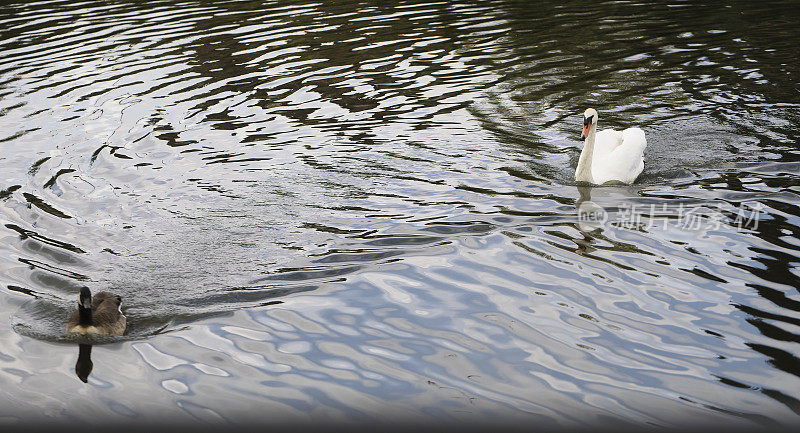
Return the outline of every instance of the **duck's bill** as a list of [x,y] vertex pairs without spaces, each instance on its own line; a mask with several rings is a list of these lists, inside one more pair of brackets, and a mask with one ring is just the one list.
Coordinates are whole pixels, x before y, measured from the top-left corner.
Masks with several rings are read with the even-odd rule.
[[584,123],[580,139],[585,139],[588,134],[591,124],[590,122],[586,122],[588,123]]

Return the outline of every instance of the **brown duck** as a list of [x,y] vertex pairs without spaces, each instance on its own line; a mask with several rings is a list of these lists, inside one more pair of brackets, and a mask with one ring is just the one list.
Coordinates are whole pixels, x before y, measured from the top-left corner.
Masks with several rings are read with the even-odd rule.
[[80,290],[78,309],[72,313],[66,328],[67,332],[88,335],[99,335],[122,336],[126,327],[126,318],[122,313],[120,307],[122,300],[120,296],[104,291],[99,292],[92,297],[89,288],[84,286]]

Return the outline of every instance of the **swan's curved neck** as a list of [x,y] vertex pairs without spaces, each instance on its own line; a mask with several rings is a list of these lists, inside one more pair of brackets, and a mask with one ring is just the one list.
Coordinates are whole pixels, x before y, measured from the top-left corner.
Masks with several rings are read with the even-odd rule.
[[596,123],[593,123],[590,127],[590,129],[585,139],[584,146],[579,159],[576,171],[575,180],[581,182],[594,183],[592,175],[592,163],[594,151],[596,127]]

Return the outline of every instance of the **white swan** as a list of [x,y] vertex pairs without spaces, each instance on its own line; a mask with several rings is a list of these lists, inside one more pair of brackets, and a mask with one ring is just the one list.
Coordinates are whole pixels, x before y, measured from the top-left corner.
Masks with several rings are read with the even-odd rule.
[[588,108],[584,113],[584,123],[581,138],[585,138],[584,146],[580,156],[575,175],[575,181],[595,184],[620,183],[631,184],[643,170],[644,166],[643,152],[647,144],[644,132],[638,128],[628,128],[621,132],[610,129],[596,132],[598,117],[596,109]]

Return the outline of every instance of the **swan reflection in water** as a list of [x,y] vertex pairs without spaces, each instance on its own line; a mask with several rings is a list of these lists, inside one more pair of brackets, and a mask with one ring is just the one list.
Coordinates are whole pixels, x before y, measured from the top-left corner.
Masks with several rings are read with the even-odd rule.
[[576,200],[575,205],[577,213],[577,227],[583,236],[583,239],[573,239],[577,246],[576,252],[581,253],[591,252],[593,250],[590,246],[595,238],[589,234],[599,229],[602,233],[602,228],[607,219],[607,214],[604,208],[591,200],[591,193],[593,188],[589,186],[579,185],[577,187],[580,197]]
[[577,186],[580,197],[576,200],[575,205],[577,210],[578,222],[578,228],[585,234],[588,232],[592,232],[597,229],[602,229],[603,225],[608,221],[608,213],[604,207],[591,200],[591,196],[593,187],[587,186]]
[[590,252],[594,250],[591,246],[596,238],[600,236],[608,225],[615,225],[619,220],[610,221],[612,217],[620,218],[619,211],[634,200],[640,197],[639,193],[640,188],[625,185],[607,186],[591,186],[578,184],[577,188],[579,195],[575,202],[577,221],[576,227],[584,237],[573,241],[578,245],[577,251],[583,253]]

